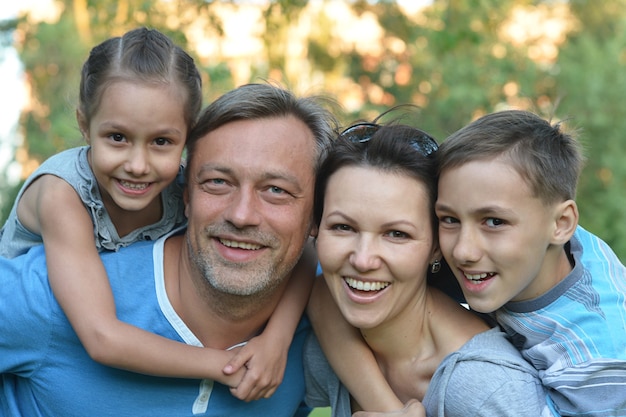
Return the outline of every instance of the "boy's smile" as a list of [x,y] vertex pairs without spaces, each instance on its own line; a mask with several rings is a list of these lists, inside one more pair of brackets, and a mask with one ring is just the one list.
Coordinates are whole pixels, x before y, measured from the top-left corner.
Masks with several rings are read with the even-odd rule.
[[544,293],[562,278],[558,268],[563,250],[553,245],[552,235],[557,226],[555,208],[545,205],[539,198],[534,196],[526,182],[513,168],[509,160],[502,156],[490,160],[474,161],[446,170],[441,174],[436,209],[440,224],[439,228],[440,246],[443,254],[453,270],[468,302],[473,309],[485,313],[495,311],[509,301],[520,301],[534,298]]

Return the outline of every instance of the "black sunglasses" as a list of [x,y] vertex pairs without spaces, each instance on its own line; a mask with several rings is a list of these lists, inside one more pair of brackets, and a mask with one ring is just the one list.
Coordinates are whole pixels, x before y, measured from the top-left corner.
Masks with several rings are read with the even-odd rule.
[[[340,138],[344,138],[353,143],[367,143],[382,126],[374,123],[359,123],[346,128],[339,136]],[[424,156],[428,157],[438,150],[438,144],[432,137],[423,132],[419,131],[419,135],[409,140],[409,143],[413,148]]]

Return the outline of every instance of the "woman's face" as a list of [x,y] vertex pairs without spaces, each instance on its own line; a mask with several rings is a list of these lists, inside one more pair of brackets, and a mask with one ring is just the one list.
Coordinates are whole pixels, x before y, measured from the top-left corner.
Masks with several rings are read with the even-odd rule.
[[421,301],[417,295],[426,288],[426,273],[430,262],[439,257],[433,242],[431,215],[426,188],[421,182],[403,173],[392,173],[369,167],[350,166],[339,169],[328,179],[322,216],[317,241],[318,256],[331,294],[349,323],[361,329],[370,329],[397,319],[404,312],[410,311],[409,306]]

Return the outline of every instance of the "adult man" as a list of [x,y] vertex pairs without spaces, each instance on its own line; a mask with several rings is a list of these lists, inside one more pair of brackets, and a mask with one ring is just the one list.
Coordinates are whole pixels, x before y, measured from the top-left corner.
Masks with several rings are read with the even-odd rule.
[[[113,290],[120,319],[164,336],[194,345],[225,349],[245,341],[259,332],[274,311],[310,231],[315,173],[320,155],[333,135],[332,116],[312,99],[297,99],[291,93],[273,86],[257,84],[241,87],[226,94],[206,109],[188,141],[187,187],[185,197],[188,226],[186,232],[174,233],[155,242],[138,243],[118,252],[102,256]],[[23,416],[81,416],[286,415],[297,414],[304,391],[300,349],[309,327],[301,322],[292,344],[283,383],[271,398],[245,403],[230,395],[227,387],[208,380],[185,380],[141,375],[102,366],[90,360],[50,291],[47,280],[43,248],[35,248],[25,255],[11,260],[0,259],[0,368],[3,377],[0,387],[0,415]]]

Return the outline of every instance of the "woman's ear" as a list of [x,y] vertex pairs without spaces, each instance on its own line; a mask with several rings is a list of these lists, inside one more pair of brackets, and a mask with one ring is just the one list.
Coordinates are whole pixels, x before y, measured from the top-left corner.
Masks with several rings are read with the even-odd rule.
[[85,117],[82,112],[78,109],[76,111],[76,117],[77,121],[81,134],[83,138],[88,144],[90,143],[89,130],[89,125]]
[[311,228],[310,233],[309,231],[309,236],[313,238],[317,238],[319,230],[318,226],[317,225],[313,225]]
[[435,260],[441,260],[442,258],[442,254],[440,249],[438,245],[434,247],[433,250],[431,257],[431,262]]
[[578,224],[579,216],[577,205],[574,200],[567,200],[555,206],[555,226],[551,243],[558,245],[563,245],[569,241],[574,233]]

